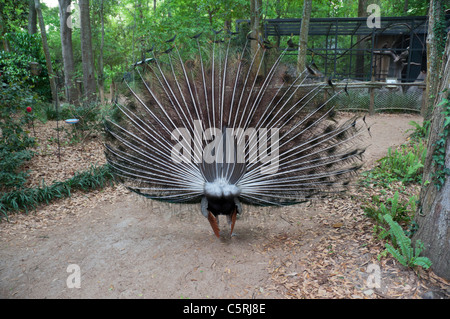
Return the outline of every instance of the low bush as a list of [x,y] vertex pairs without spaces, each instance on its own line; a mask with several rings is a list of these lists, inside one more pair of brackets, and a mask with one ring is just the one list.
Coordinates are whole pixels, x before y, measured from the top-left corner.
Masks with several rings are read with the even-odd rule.
[[401,195],[406,192],[408,184],[420,185],[422,178],[422,171],[426,156],[426,147],[424,141],[428,131],[427,124],[421,125],[415,122],[410,124],[414,127],[410,142],[393,151],[390,147],[386,156],[379,160],[379,164],[373,169],[362,173],[360,184],[364,187],[377,189],[377,193],[385,194],[397,188],[392,198],[374,195],[366,199],[361,207],[367,215],[375,220],[374,233],[379,239],[385,241],[385,250],[380,254],[379,259],[389,253],[403,265],[409,267],[421,266],[426,269],[431,266],[431,262],[428,258],[419,256],[424,247],[421,242],[417,242],[414,250],[411,246],[411,238],[417,229],[417,225],[414,221],[416,206],[417,196],[408,192],[408,196]]
[[419,256],[424,249],[423,243],[419,240],[416,242],[416,246],[414,249],[411,245],[411,239],[406,236],[402,228],[398,223],[393,220],[391,216],[387,214],[384,218],[386,222],[389,226],[388,232],[392,242],[392,245],[388,243],[385,243],[386,251],[390,254],[403,265],[407,267],[412,267],[419,266],[428,269],[432,264],[430,260],[426,257]]
[[114,183],[114,177],[108,165],[102,166],[93,166],[87,171],[77,173],[70,179],[63,181],[54,182],[52,185],[48,186],[43,183],[41,187],[33,188],[19,189],[4,193],[0,198],[0,218],[8,218],[8,214],[12,212],[25,211],[27,214],[29,210],[36,209],[39,204],[48,203],[56,199],[69,197],[74,190],[78,190],[87,192],[92,190],[99,189]]
[[23,82],[18,82],[10,83],[0,82],[0,84],[3,88],[0,94],[0,191],[5,191],[14,188],[21,188],[25,181],[29,173],[20,169],[24,162],[31,159],[34,153],[29,149],[35,145],[35,139],[30,136],[27,129],[33,116],[30,112],[38,99]]
[[411,143],[407,145],[403,145],[398,149],[393,150],[389,147],[387,156],[384,157],[378,160],[379,164],[371,170],[361,173],[366,178],[362,180],[363,184],[371,183],[389,188],[392,183],[399,180],[405,184],[414,183],[421,183],[424,164],[427,150],[423,140],[420,141]]

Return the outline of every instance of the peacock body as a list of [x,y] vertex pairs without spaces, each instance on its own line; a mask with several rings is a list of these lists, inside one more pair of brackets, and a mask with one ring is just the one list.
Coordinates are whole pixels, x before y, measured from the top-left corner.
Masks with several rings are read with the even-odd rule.
[[[331,81],[311,85],[307,80],[307,70],[294,76],[283,62],[286,51],[277,52],[264,42],[247,37],[242,45],[233,45],[232,37],[220,38],[220,33],[214,32],[212,40],[206,49],[199,41],[200,34],[191,39],[197,43],[198,52],[194,58],[182,58],[174,38],[168,41],[169,49],[159,53],[151,50],[152,57],[137,64],[135,81],[124,81],[129,93],[115,102],[121,115],[118,119],[105,122],[109,138],[106,144],[106,157],[116,176],[133,192],[156,200],[179,203],[200,203],[202,213],[209,221],[215,234],[219,237],[218,215],[226,215],[232,232],[238,215],[242,213],[242,203],[253,205],[289,205],[334,192],[345,190],[353,173],[359,169],[363,151],[354,142],[361,132],[356,118],[339,124],[335,119],[335,96],[342,93],[331,86]],[[259,42],[257,48],[250,49],[251,41]],[[329,91],[328,98],[323,98],[325,89]]]

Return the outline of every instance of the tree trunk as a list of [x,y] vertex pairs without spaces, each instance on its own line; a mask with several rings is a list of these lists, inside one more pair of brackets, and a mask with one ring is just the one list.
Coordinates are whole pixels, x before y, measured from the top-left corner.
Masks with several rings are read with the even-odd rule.
[[49,48],[47,41],[46,31],[39,0],[35,0],[35,8],[39,22],[39,26],[40,28],[43,46],[44,53],[46,60],[46,62],[51,89],[53,102],[55,103],[55,107],[59,106],[58,105],[57,87],[56,86],[55,77],[52,66]]
[[307,46],[308,40],[309,26],[312,8],[312,0],[305,0],[304,2],[300,33],[299,40],[299,48],[297,64],[297,72],[300,73],[304,71],[306,67]]
[[28,25],[28,32],[30,35],[38,33],[37,32],[37,17],[34,0],[29,0],[29,6]]
[[[439,104],[445,99],[449,100],[450,96],[448,89],[450,85],[450,33],[448,33],[445,52],[442,63],[440,76],[441,80],[436,92],[441,92],[435,100],[434,108],[432,114],[430,131],[428,140],[427,155],[424,167],[423,182],[429,181],[422,186],[420,197],[420,203],[416,215],[415,220],[419,227],[417,232],[413,238],[414,241],[421,240],[425,245],[425,249],[423,255],[428,257],[433,263],[432,268],[437,275],[449,280],[450,274],[450,175],[446,175],[446,180],[439,190],[435,185],[433,175],[436,171],[436,166],[433,158],[436,148],[435,144],[444,130],[444,124],[443,107],[448,107]],[[445,167],[450,168],[450,142],[447,140],[445,147]]]
[[[251,4],[250,6],[251,14],[251,25],[252,37],[258,40],[251,40],[251,48],[252,54],[259,52],[255,58],[253,68],[253,72],[257,72],[261,62],[262,55],[261,50],[258,51],[259,44],[258,43],[259,37],[262,36],[262,25],[261,27],[262,19],[262,0],[250,0]],[[261,75],[264,69],[262,66],[259,70],[258,74]]]
[[[358,35],[357,38],[358,43],[357,48],[355,68],[355,75],[358,80],[364,80],[365,76],[364,63],[364,56],[365,42],[361,40],[365,37],[361,35]],[[367,17],[367,0],[359,0],[358,3],[358,17]]]
[[114,80],[111,81],[110,90],[110,103],[113,104],[115,99],[115,91],[116,86]]
[[105,104],[105,99],[104,78],[104,70],[103,72],[104,66],[103,60],[104,40],[105,33],[104,28],[104,1],[102,0],[100,2],[100,7],[101,29],[101,35],[100,52],[98,60],[98,65],[99,70],[98,75],[98,83],[101,102],[103,104]]
[[0,37],[2,38],[3,48],[4,51],[8,52],[10,51],[9,44],[7,40],[4,35],[5,35],[6,31],[4,25],[5,25],[4,20],[4,18],[2,13],[0,10]]
[[94,73],[94,63],[92,45],[92,40],[90,18],[90,11],[89,0],[79,0],[80,14],[81,30],[81,40],[82,60],[83,76],[84,94],[84,98],[88,101],[92,101],[95,97],[96,89],[96,85]]
[[64,67],[65,87],[66,99],[69,103],[74,104],[78,104],[78,92],[76,88],[75,79],[75,65],[73,53],[72,38],[72,30],[67,23],[67,22],[70,17],[71,13],[68,9],[70,7],[72,0],[59,0],[60,20],[60,30],[62,50],[63,63]]
[[439,83],[439,75],[441,63],[441,52],[439,52],[438,38],[435,31],[436,27],[436,17],[441,16],[440,8],[442,7],[441,0],[430,0],[428,30],[426,41],[427,53],[427,70],[426,87],[425,102],[421,111],[421,113],[425,120],[429,120],[432,114],[432,110],[437,92],[437,88]]
[[405,0],[404,5],[403,11],[403,15],[405,15],[406,17],[408,9],[409,5],[408,0]]
[[232,20],[225,20],[224,25],[225,30],[227,30],[231,31],[232,26],[231,21]]

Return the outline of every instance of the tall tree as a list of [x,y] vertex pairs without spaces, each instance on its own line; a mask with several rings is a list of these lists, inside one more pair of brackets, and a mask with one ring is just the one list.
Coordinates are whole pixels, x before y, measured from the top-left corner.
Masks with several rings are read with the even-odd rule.
[[80,16],[81,30],[81,41],[82,61],[83,77],[84,93],[84,97],[87,101],[91,101],[95,98],[96,88],[96,84],[94,72],[94,62],[92,46],[92,38],[90,16],[90,7],[89,0],[79,0]]
[[423,181],[429,181],[422,186],[420,197],[420,203],[416,215],[415,220],[419,227],[417,232],[412,239],[416,242],[420,239],[424,243],[425,247],[423,254],[429,258],[433,263],[432,268],[436,274],[450,281],[450,176],[448,173],[450,169],[450,144],[449,140],[450,132],[450,93],[448,89],[450,86],[450,31],[447,36],[447,41],[444,55],[442,61],[440,77],[440,82],[437,89],[440,93],[435,100],[428,142],[426,161],[424,167]]
[[70,18],[71,13],[69,8],[70,8],[72,0],[59,0],[60,22],[60,30],[62,50],[63,63],[64,67],[65,88],[66,98],[69,103],[76,104],[78,103],[78,92],[76,88],[75,79],[75,65],[73,52],[72,39],[72,29],[68,22]]
[[1,12],[0,13],[0,36],[2,40],[3,48],[3,50],[8,52],[9,50],[9,46],[8,42],[4,36],[6,32],[5,30],[4,23],[4,18]]
[[28,32],[30,35],[38,33],[37,32],[37,16],[35,8],[35,4],[34,0],[28,0],[29,4],[28,26]]
[[[262,0],[250,0],[250,25],[252,34],[250,35],[255,39],[259,39],[260,36],[262,36]],[[251,41],[251,49],[253,54],[260,52],[256,55],[254,65],[253,72],[257,71],[261,61],[262,55],[260,49],[258,52],[259,41]],[[261,66],[259,73],[263,73],[263,69]]]
[[50,52],[47,40],[45,25],[41,9],[39,0],[35,0],[35,10],[36,10],[39,23],[39,27],[41,32],[44,54],[45,56],[48,73],[52,95],[53,102],[55,105],[55,107],[58,107],[58,99],[57,90],[54,71],[53,70],[51,61]]
[[299,40],[299,48],[297,64],[297,72],[301,73],[305,70],[306,66],[307,46],[308,40],[309,26],[312,8],[312,0],[305,0],[304,2],[300,33]]
[[[363,39],[365,37],[363,36],[358,35],[357,38],[358,43],[357,48],[358,50],[356,54],[355,72],[355,76],[359,79],[363,80],[365,76],[364,67],[364,55],[365,43]],[[367,5],[368,1],[366,0],[359,0],[358,3],[358,17],[367,17]]]
[[408,10],[409,2],[410,1],[406,0],[404,2],[403,15],[407,15]]
[[443,45],[443,38],[445,35],[445,28],[443,31],[441,25],[443,19],[445,21],[443,9],[443,0],[431,0],[429,8],[428,31],[426,40],[427,48],[427,68],[426,91],[424,107],[421,112],[425,120],[430,119],[438,87]]
[[99,13],[101,24],[101,30],[100,51],[98,57],[98,85],[101,103],[104,104],[105,102],[105,93],[104,82],[105,78],[104,73],[104,63],[103,59],[104,47],[105,39],[104,16],[104,0],[100,0],[100,4]]

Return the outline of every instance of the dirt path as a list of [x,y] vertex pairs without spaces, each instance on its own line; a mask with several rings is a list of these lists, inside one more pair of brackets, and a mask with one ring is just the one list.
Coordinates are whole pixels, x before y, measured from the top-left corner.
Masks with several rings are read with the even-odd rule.
[[[248,207],[236,226],[237,237],[231,238],[225,234],[220,240],[213,236],[208,223],[195,206],[177,206],[142,200],[119,187],[111,188],[88,194],[74,194],[72,198],[54,203],[29,216],[19,215],[12,217],[11,222],[0,224],[0,298],[279,298],[291,297],[364,298],[418,296],[421,286],[413,272],[399,267],[391,261],[379,262],[384,286],[376,291],[367,288],[367,265],[377,261],[376,256],[380,251],[371,233],[371,225],[359,207],[355,207],[348,198],[324,201],[319,204],[301,205],[280,209],[263,209]],[[420,121],[420,117],[409,115],[377,115],[367,119],[372,135],[366,155],[368,164],[385,155],[387,147],[399,145],[405,141],[410,120]],[[81,276],[81,288],[68,288],[68,265],[78,265]]]

